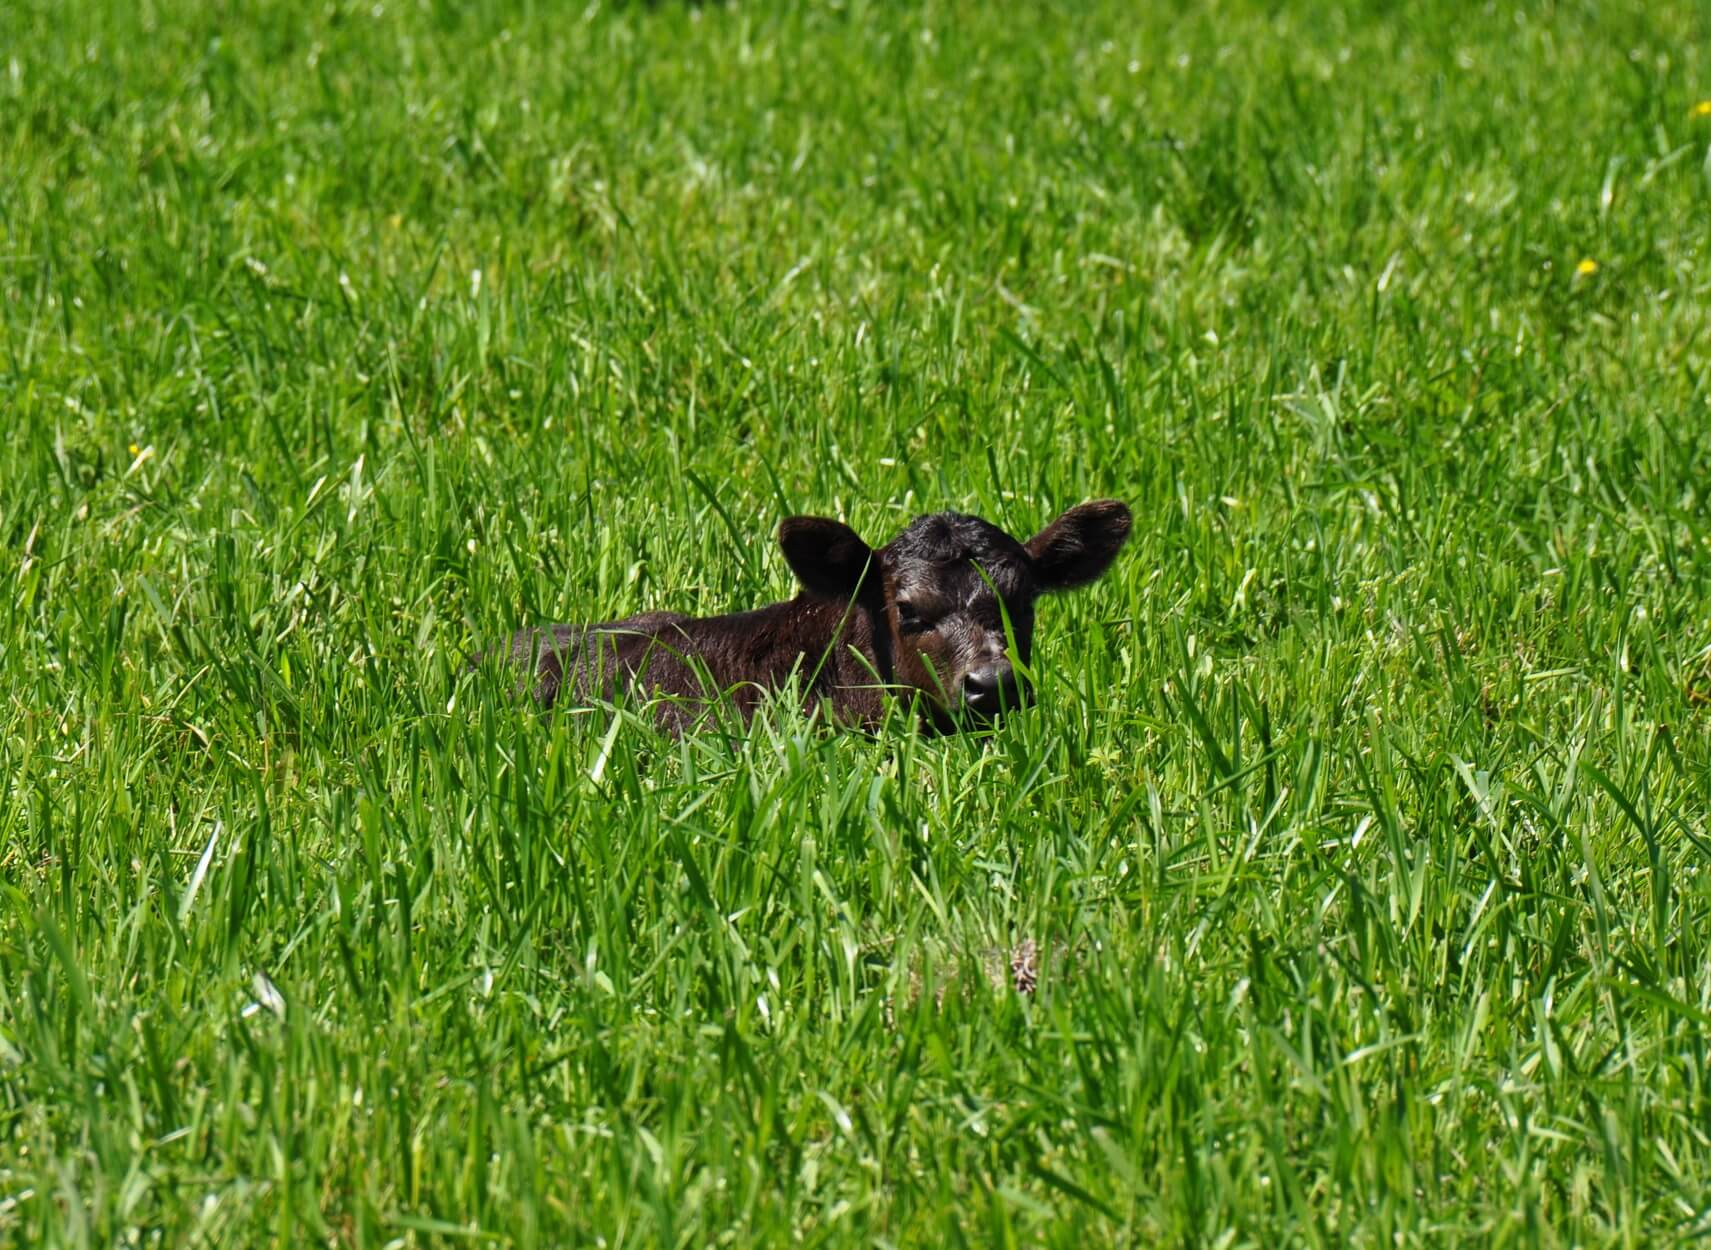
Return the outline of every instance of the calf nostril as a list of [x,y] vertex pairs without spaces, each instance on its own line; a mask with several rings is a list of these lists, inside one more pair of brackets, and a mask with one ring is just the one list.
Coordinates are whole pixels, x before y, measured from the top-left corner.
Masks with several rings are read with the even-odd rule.
[[973,710],[984,713],[990,713],[1019,705],[1019,692],[1015,671],[1009,665],[981,667],[970,671],[963,680],[964,702]]

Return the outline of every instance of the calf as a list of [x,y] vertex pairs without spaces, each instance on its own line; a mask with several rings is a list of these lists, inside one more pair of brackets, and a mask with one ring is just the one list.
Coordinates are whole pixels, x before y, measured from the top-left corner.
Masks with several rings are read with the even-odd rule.
[[914,701],[925,727],[946,730],[989,720],[1032,697],[1011,661],[1030,662],[1036,596],[1089,583],[1103,574],[1127,539],[1132,520],[1126,505],[1108,499],[1073,507],[1024,544],[981,518],[946,512],[917,518],[887,546],[874,550],[844,523],[817,517],[791,516],[779,526],[779,543],[802,588],[795,598],[756,610],[708,618],[656,611],[609,623],[524,630],[514,636],[510,658],[533,673],[535,697],[547,708],[564,699],[612,699],[625,692],[670,696],[658,706],[664,725],[677,732],[706,707],[707,698],[724,694],[747,720],[765,693],[783,687],[797,674],[807,707],[825,701],[837,723],[871,728],[881,721],[888,693]]

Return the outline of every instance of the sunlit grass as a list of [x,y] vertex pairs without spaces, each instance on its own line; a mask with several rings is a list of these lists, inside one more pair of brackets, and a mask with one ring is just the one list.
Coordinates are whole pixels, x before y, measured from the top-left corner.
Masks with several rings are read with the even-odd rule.
[[[1707,15],[1698,5],[968,5],[51,5],[0,5],[0,1241],[19,1245],[758,1244],[1654,1245],[1709,1232],[1711,644]],[[836,514],[881,542],[917,512],[955,506],[1027,534],[1072,502],[1126,499],[1135,536],[1103,583],[1040,605],[1040,706],[990,735],[831,734],[790,707],[674,741],[612,707],[536,716],[463,668],[466,655],[523,623],[755,606],[792,590],[770,535],[789,512]],[[1019,995],[1008,961],[1029,942],[1039,983]]]

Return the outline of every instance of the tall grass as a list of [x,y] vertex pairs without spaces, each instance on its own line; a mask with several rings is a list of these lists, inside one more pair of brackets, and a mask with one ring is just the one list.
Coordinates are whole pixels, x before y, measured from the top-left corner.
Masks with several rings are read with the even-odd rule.
[[[0,1242],[36,1246],[387,1244],[1652,1245],[1711,1233],[1707,1025],[1711,1023],[1711,508],[1708,14],[1697,4],[902,5],[150,4],[12,2],[0,11]],[[1041,606],[1041,706],[989,736],[831,735],[790,708],[676,741],[607,708],[540,718],[461,670],[466,651],[523,623],[750,606],[791,592],[770,532],[791,511],[840,515],[879,542],[918,512],[959,507],[1026,533],[1069,503],[1111,494],[1135,508],[1134,539],[1100,586]],[[1040,952],[1036,992],[1018,995],[1001,965],[1025,941]]]

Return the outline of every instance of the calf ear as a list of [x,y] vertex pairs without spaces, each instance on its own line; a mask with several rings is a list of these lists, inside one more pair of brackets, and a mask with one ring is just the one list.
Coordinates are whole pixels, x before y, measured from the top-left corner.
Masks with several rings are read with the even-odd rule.
[[1040,591],[1067,589],[1092,582],[1104,573],[1126,541],[1131,527],[1131,514],[1127,506],[1116,500],[1102,500],[1082,504],[1065,512],[1024,545],[1035,566],[1035,576]]
[[873,551],[851,528],[835,520],[806,516],[795,516],[782,521],[779,531],[779,541],[788,562],[803,587],[812,592],[828,596],[849,597],[855,594],[873,558]]

